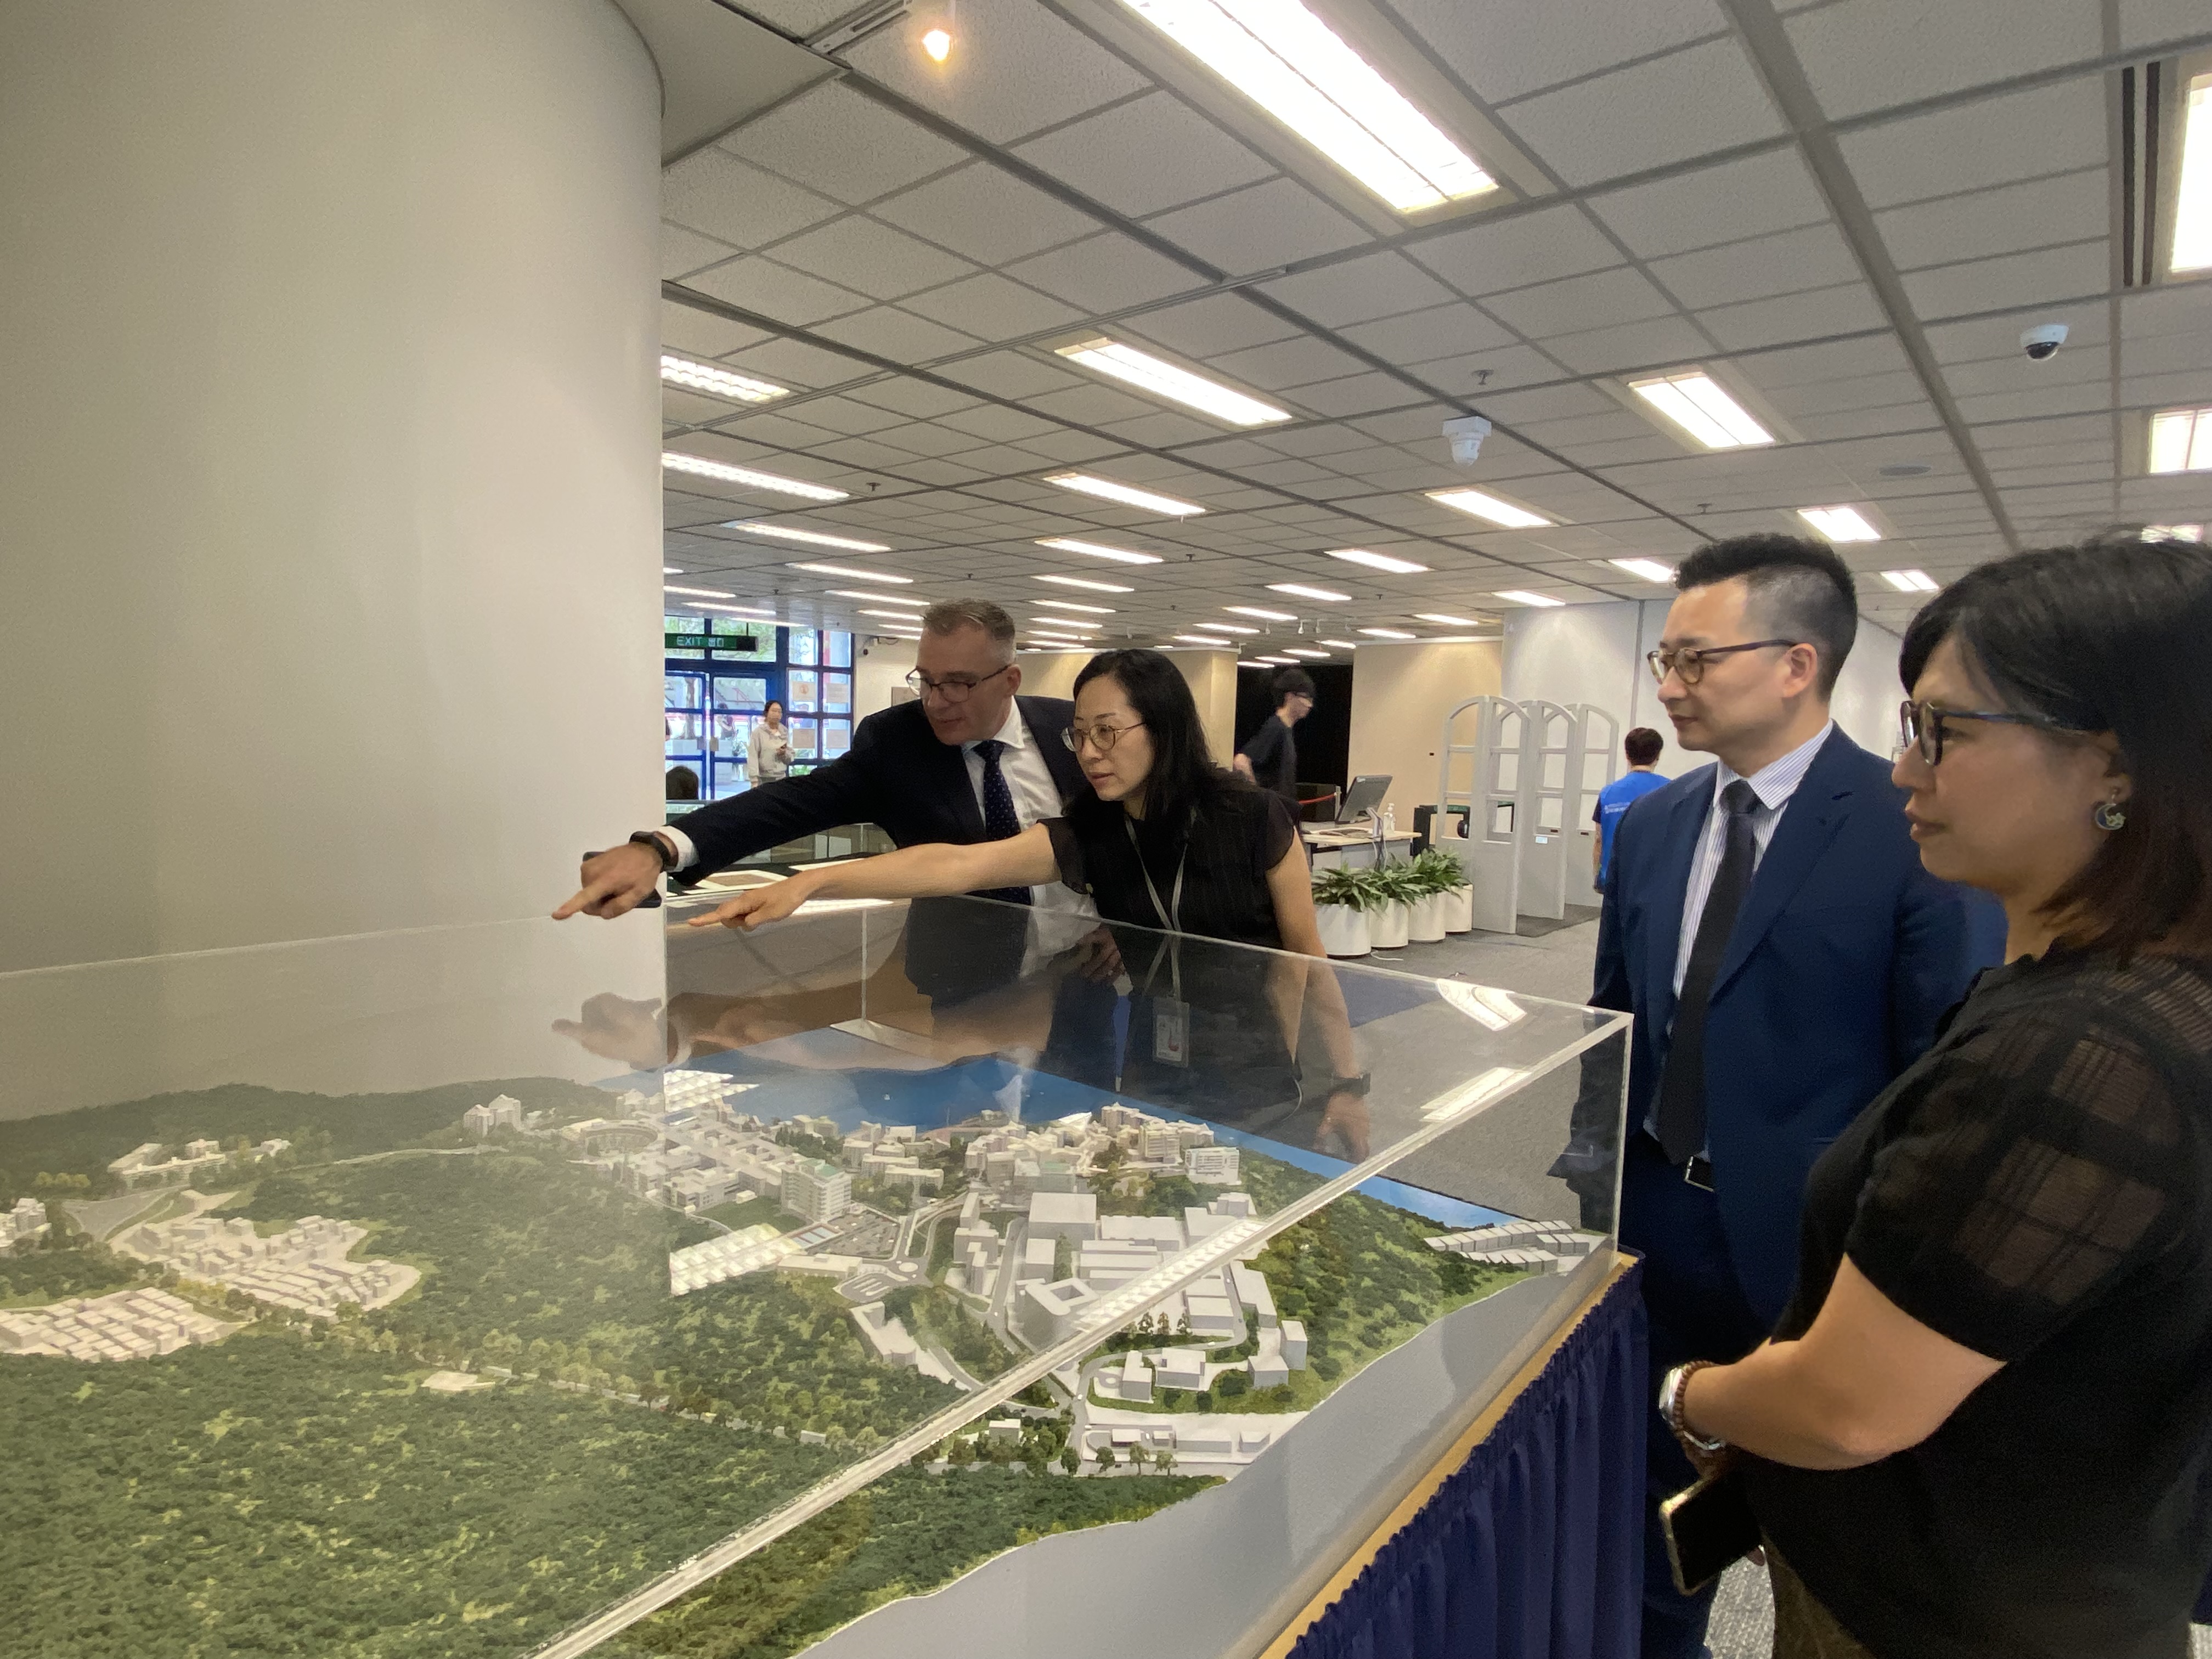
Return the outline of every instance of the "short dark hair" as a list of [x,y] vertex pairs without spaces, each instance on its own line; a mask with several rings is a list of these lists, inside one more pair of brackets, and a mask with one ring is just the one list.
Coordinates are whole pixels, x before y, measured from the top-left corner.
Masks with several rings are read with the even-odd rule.
[[665,772],[664,799],[669,801],[696,801],[699,799],[700,783],[697,773],[688,766],[679,765],[670,769]]
[[1855,639],[1857,619],[1856,583],[1841,558],[1825,543],[1777,533],[1755,533],[1727,538],[1710,544],[1686,557],[1677,568],[1674,583],[1681,592],[1739,577],[1746,580],[1749,593],[1748,610],[1756,615],[1758,630],[1812,644],[1817,652],[1820,692],[1824,699],[1831,696]]
[[996,603],[981,598],[939,601],[926,607],[921,624],[926,632],[946,635],[969,626],[983,630],[1004,659],[1010,662],[1014,655],[1017,629],[1010,615]]
[[1302,696],[1311,698],[1316,695],[1314,682],[1309,672],[1298,667],[1285,667],[1276,673],[1271,682],[1274,707],[1279,708],[1285,699],[1292,696]]
[[1626,759],[1632,766],[1648,766],[1656,762],[1663,750],[1664,745],[1662,735],[1653,728],[1638,727],[1628,732],[1624,740],[1624,749]]
[[1121,688],[1151,738],[1154,760],[1144,787],[1146,817],[1173,823],[1210,805],[1237,781],[1214,763],[1193,693],[1187,680],[1166,655],[1147,648],[1108,650],[1093,656],[1078,674],[1073,689],[1079,696],[1084,687],[1099,678],[1111,678]]
[[1937,647],[1948,637],[2009,712],[2038,714],[2068,731],[2113,734],[2132,785],[2124,829],[2106,835],[2097,854],[2050,900],[2045,914],[2075,926],[2071,942],[2128,952],[2156,942],[2196,952],[2212,951],[2212,684],[2202,665],[2205,639],[2212,635],[2212,551],[2191,543],[2112,535],[1984,563],[1942,591],[1910,623],[1900,653],[1900,677],[1910,693]]

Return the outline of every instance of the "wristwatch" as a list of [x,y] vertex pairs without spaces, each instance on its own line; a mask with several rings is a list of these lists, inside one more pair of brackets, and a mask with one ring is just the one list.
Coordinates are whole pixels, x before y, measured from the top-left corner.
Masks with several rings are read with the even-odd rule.
[[678,860],[673,844],[663,835],[656,831],[642,830],[631,835],[628,839],[632,843],[648,845],[654,850],[660,861],[663,874],[672,873],[676,870]]
[[1371,1072],[1364,1072],[1355,1076],[1336,1078],[1329,1085],[1326,1092],[1329,1094],[1345,1093],[1361,1097],[1367,1096],[1371,1085]]
[[1694,1449],[1707,1455],[1715,1455],[1728,1449],[1725,1440],[1701,1436],[1688,1427],[1683,1414],[1683,1396],[1687,1378],[1699,1370],[1711,1368],[1712,1361],[1695,1360],[1674,1367],[1664,1376],[1659,1394],[1658,1410],[1663,1420],[1678,1438]]

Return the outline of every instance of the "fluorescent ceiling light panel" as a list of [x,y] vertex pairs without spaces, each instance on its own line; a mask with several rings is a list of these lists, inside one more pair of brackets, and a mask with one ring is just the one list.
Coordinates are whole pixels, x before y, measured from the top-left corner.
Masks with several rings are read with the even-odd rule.
[[1032,625],[1049,627],[1062,631],[1087,633],[1097,631],[1103,628],[1103,624],[1090,621],[1055,616],[1043,616],[1029,618]]
[[2177,273],[2212,269],[2212,73],[2196,76],[2189,85],[2183,116],[2180,169],[2171,269]]
[[1201,623],[1192,625],[1196,629],[1243,636],[1256,635],[1261,630],[1247,626],[1215,623]]
[[1310,659],[1326,659],[1330,653],[1326,651],[1287,647],[1283,648],[1284,654],[1292,657]]
[[1881,574],[1893,588],[1905,592],[1932,592],[1939,590],[1940,585],[1925,572],[1917,568],[1884,570]]
[[1046,599],[1031,601],[1039,609],[1072,611],[1098,615],[1115,614],[1113,607]]
[[1389,574],[1420,574],[1429,572],[1431,567],[1402,558],[1358,549],[1329,550],[1328,556]]
[[1056,349],[1056,355],[1158,396],[1238,427],[1249,428],[1291,420],[1290,413],[1125,344],[1103,337]]
[[1206,511],[1202,507],[1111,480],[1079,473],[1066,473],[1047,476],[1044,483],[1163,515],[1180,518],[1201,514]]
[[1295,622],[1297,618],[1294,613],[1285,613],[1260,607],[1237,605],[1221,607],[1226,612],[1267,621],[1284,622]]
[[829,596],[849,598],[882,602],[895,601],[900,605],[918,607],[925,606],[928,602],[917,596],[903,594],[892,594],[876,590],[850,589],[828,589]]
[[2200,543],[2203,540],[2203,527],[2202,524],[2147,525],[2142,533],[2144,539]]
[[1566,603],[1563,600],[1523,590],[1506,590],[1497,592],[1496,597],[1528,606],[1540,608],[1560,607]]
[[865,581],[907,586],[912,585],[913,578],[878,571],[822,562],[791,562],[787,568],[811,573]]
[[1137,564],[1150,564],[1164,562],[1162,556],[1073,538],[1041,538],[1036,544],[1048,548],[1124,563]]
[[755,607],[744,607],[688,599],[685,604],[688,608],[741,615],[767,620],[773,620],[773,612]]
[[1657,583],[1672,583],[1675,574],[1674,568],[1652,559],[1632,557],[1610,559],[1606,562],[1612,566],[1647,580]]
[[729,591],[705,589],[664,584],[664,592],[687,595],[694,595],[706,598],[726,599],[735,598],[734,593]]
[[1320,643],[1335,649],[1345,650],[1353,650],[1357,648],[1356,641],[1323,639]]
[[1723,449],[1773,443],[1775,438],[1704,370],[1691,370],[1629,381],[1630,389],[1704,447]]
[[906,623],[918,623],[921,619],[919,613],[890,611],[863,607],[858,611],[860,615]]
[[2151,416],[2148,471],[2155,474],[2212,470],[2212,408],[2200,407],[2162,410]]
[[1798,514],[1832,543],[1875,542],[1882,539],[1880,532],[1855,507],[1848,506],[1797,509]]
[[1417,619],[1442,624],[1467,627],[1486,626],[1484,619],[1445,613],[1415,613]]
[[1399,212],[1410,213],[1477,195],[1496,187],[1489,174],[1299,0],[1123,0],[1127,5]]
[[664,469],[696,475],[755,489],[787,494],[810,500],[830,501],[848,499],[848,491],[675,452],[663,452],[661,460]]
[[1260,664],[1271,666],[1287,666],[1295,665],[1296,659],[1287,655],[1272,655],[1255,659]]
[[659,374],[664,381],[733,401],[758,404],[788,395],[788,389],[765,381],[733,373],[719,366],[665,353],[659,357]]
[[1272,665],[1263,659],[1240,659],[1236,664],[1241,668],[1255,668]]
[[1428,498],[1440,504],[1509,529],[1522,529],[1547,526],[1554,521],[1478,489],[1462,488],[1427,492]]
[[1267,591],[1325,602],[1349,602],[1350,595],[1331,590],[1295,583],[1267,584]]
[[1373,637],[1397,641],[1414,641],[1418,636],[1413,633],[1387,628],[1366,627],[1356,630],[1363,635]]
[[888,546],[831,534],[787,526],[765,525],[750,521],[731,521],[721,526],[755,535],[856,552],[883,553],[891,551]]
[[1036,574],[1034,579],[1040,581],[1096,592],[1113,593],[1127,593],[1135,591],[1127,586],[1052,574]]
[[663,574],[681,574],[686,573],[680,568],[664,565]]

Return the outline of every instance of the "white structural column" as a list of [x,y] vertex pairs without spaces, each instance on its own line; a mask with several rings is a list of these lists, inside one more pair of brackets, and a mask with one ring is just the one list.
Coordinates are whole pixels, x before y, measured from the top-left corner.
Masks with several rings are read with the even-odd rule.
[[658,811],[659,515],[656,255],[659,86],[647,51],[611,0],[0,0],[0,1116],[234,1079],[337,1091],[551,1069],[592,1076],[613,1069],[549,1029],[592,989],[657,993],[659,926],[543,923],[571,885],[578,854]]

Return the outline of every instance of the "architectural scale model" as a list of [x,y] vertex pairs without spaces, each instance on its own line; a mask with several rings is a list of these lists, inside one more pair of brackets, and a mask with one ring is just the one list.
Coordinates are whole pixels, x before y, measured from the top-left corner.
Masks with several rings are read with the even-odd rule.
[[115,1361],[149,1358],[189,1346],[217,1340],[234,1328],[173,1294],[159,1289],[142,1287],[92,1298],[71,1298],[35,1310],[0,1310],[0,1354],[52,1356],[77,1361]]

